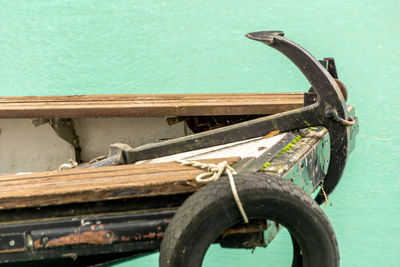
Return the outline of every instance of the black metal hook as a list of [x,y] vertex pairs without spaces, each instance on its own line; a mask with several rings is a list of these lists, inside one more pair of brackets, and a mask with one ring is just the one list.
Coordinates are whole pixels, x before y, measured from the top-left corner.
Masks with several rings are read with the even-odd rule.
[[[348,154],[348,132],[346,128],[348,125],[342,122],[351,122],[347,114],[346,109],[345,100],[338,85],[334,79],[324,67],[309,53],[305,49],[293,42],[283,37],[282,32],[267,32],[263,31],[246,34],[250,39],[260,41],[276,49],[285,55],[294,63],[307,79],[318,96],[317,101],[313,106],[314,117],[312,122],[313,124],[323,126],[328,130],[331,141],[331,155],[330,162],[324,183],[325,193],[330,194],[334,189],[338,183],[343,173]],[[318,203],[322,203],[324,197],[321,191],[316,198]],[[334,110],[338,120],[332,119],[330,111]],[[314,121],[319,119],[319,122]]]
[[[348,132],[345,126],[327,116],[326,111],[332,109],[336,110],[338,117],[348,120],[348,116],[346,110],[345,101],[335,80],[323,66],[312,55],[299,45],[285,38],[283,31],[264,31],[245,34],[251,39],[262,42],[278,50],[291,60],[307,78],[318,97],[316,103],[300,108],[281,113],[236,124],[159,143],[149,144],[137,147],[124,153],[126,163],[133,163],[137,161],[205,148],[262,136],[271,131],[276,130],[283,132],[314,126],[323,126],[328,129],[331,141],[331,156],[330,163],[324,184],[325,191],[328,195],[334,190],[343,172],[348,153]],[[321,203],[324,195],[319,194],[316,200]]]

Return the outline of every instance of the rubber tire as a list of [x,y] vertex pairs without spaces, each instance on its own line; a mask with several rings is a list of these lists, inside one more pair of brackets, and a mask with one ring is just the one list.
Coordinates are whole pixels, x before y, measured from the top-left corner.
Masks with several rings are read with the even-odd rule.
[[[312,198],[300,188],[290,181],[263,174],[253,174],[249,176],[239,175],[235,176],[236,187],[245,211],[249,219],[259,219],[263,218],[275,221],[286,227],[301,249],[301,263],[294,254],[293,264],[297,266],[319,266],[334,267],[339,266],[339,253],[335,233],[326,215]],[[232,195],[227,177],[222,177],[219,181],[206,185],[186,200],[182,206],[177,211],[167,229],[161,244],[159,263],[161,267],[173,266],[180,267],[200,267],[208,248],[224,230],[243,221]]]

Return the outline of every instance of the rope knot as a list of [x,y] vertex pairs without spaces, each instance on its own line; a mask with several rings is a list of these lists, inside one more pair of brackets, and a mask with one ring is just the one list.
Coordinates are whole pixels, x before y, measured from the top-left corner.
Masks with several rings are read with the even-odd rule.
[[191,166],[203,169],[208,171],[207,173],[203,173],[198,175],[196,178],[196,182],[199,183],[207,183],[218,180],[221,176],[221,175],[225,173],[225,174],[229,175],[228,172],[229,172],[233,175],[237,174],[235,170],[229,165],[227,161],[224,161],[217,164],[210,163],[208,164],[195,161],[179,160],[179,159],[175,161],[181,164],[179,165],[186,166]]
[[244,210],[238,194],[236,188],[234,181],[233,176],[238,173],[229,165],[227,161],[223,161],[217,164],[210,163],[210,164],[193,161],[181,160],[179,159],[175,161],[181,164],[179,165],[186,166],[191,166],[203,169],[209,172],[200,174],[196,178],[196,183],[207,183],[218,180],[224,172],[228,176],[232,192],[234,198],[245,223],[249,222],[248,218]]

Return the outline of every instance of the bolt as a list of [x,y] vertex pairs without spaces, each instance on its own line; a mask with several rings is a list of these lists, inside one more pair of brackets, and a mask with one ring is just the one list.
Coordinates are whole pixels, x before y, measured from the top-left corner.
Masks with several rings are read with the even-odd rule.
[[15,245],[15,241],[14,240],[10,240],[9,244],[10,246],[14,246]]
[[111,235],[108,231],[105,236],[108,240],[111,236]]
[[48,242],[48,237],[43,237],[42,239],[42,243],[45,244]]

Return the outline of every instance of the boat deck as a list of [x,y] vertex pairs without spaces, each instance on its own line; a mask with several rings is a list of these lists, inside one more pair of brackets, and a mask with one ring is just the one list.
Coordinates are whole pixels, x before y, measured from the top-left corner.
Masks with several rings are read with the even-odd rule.
[[[0,210],[40,207],[103,201],[125,199],[193,193],[205,184],[200,184],[195,181],[196,176],[207,171],[191,166],[182,166],[175,160],[182,159],[217,164],[226,160],[230,166],[240,162],[252,161],[260,156],[287,137],[288,133],[278,134],[276,132],[271,135],[203,149],[137,162],[133,164],[93,168],[79,168],[41,172],[5,175],[0,175]],[[235,165],[235,169],[239,172],[243,164]]]
[[[176,194],[193,192],[203,185],[196,183],[195,178],[198,175],[207,171],[189,166],[182,166],[176,162],[169,162],[165,163],[161,163],[134,165],[135,164],[126,165],[85,169],[80,168],[61,171],[53,171],[19,175],[6,175],[0,176],[0,210],[7,209],[34,207],[41,207],[45,206],[98,201]],[[229,158],[202,160],[203,163],[218,163],[222,161],[227,161],[229,165],[237,162],[241,159],[238,157]]]

